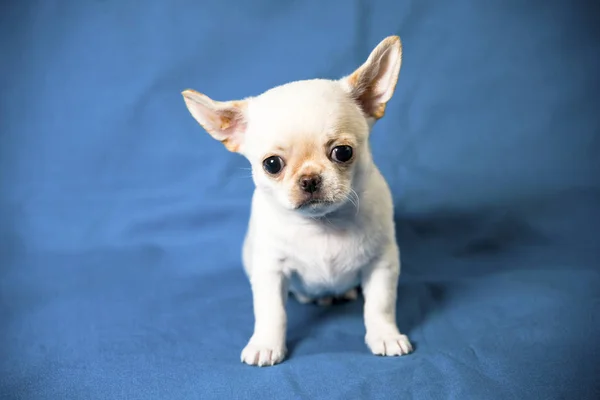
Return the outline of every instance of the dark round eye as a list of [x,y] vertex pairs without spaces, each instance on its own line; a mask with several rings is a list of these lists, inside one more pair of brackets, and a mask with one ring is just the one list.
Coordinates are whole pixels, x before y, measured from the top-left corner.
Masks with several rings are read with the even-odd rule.
[[272,156],[267,158],[263,161],[263,167],[266,172],[272,175],[275,175],[279,173],[282,169],[284,165],[283,161],[280,157],[276,156]]
[[353,155],[353,148],[347,145],[341,145],[343,146],[338,146],[332,149],[331,157],[334,161],[342,163],[348,162],[352,157]]

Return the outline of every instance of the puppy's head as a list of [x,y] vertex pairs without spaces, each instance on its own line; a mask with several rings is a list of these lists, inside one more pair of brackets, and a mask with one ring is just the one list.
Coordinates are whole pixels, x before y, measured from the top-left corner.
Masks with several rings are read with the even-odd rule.
[[364,64],[353,73],[339,80],[316,80],[297,81],[276,87],[258,96],[238,101],[218,102],[190,89],[183,92],[185,102],[192,115],[212,137],[222,142],[228,150],[244,155],[252,165],[253,177],[256,187],[269,195],[285,208],[313,217],[323,216],[345,205],[356,202],[354,188],[361,175],[372,163],[368,142],[369,133],[375,121],[383,116],[387,104],[394,92],[401,64],[402,52],[400,40],[396,35],[385,39],[374,49]]

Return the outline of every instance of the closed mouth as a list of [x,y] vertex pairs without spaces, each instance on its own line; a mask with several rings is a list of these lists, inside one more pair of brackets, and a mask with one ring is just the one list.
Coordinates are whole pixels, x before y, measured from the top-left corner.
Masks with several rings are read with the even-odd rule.
[[306,201],[297,206],[297,209],[301,209],[306,208],[313,206],[324,205],[330,205],[334,203],[331,201],[324,200],[318,199],[310,199]]

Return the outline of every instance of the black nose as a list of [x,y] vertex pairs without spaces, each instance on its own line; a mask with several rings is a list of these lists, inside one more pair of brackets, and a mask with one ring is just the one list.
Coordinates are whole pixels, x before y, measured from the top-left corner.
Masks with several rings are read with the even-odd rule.
[[319,190],[321,185],[321,178],[322,177],[313,175],[311,176],[304,176],[300,178],[300,185],[303,190],[308,193],[313,193]]

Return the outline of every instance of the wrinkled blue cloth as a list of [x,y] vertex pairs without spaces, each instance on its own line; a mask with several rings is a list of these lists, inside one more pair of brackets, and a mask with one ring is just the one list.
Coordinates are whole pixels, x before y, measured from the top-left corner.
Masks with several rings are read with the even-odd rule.
[[[600,391],[600,249],[600,106],[598,6],[580,1],[560,2],[390,0],[372,1],[86,1],[32,0],[0,4],[0,398],[5,399],[452,399],[597,399]],[[365,345],[360,301],[327,309],[289,302],[289,357],[282,365],[262,369],[241,365],[239,356],[253,328],[251,293],[241,266],[240,249],[247,222],[252,185],[247,162],[209,137],[190,116],[179,93],[190,86],[218,100],[239,99],[292,80],[320,77],[337,78],[355,70],[382,38],[398,33],[405,48],[397,91],[372,136],[373,155],[393,190],[403,265],[398,301],[398,324],[417,347],[413,355],[397,358],[372,357]]]

